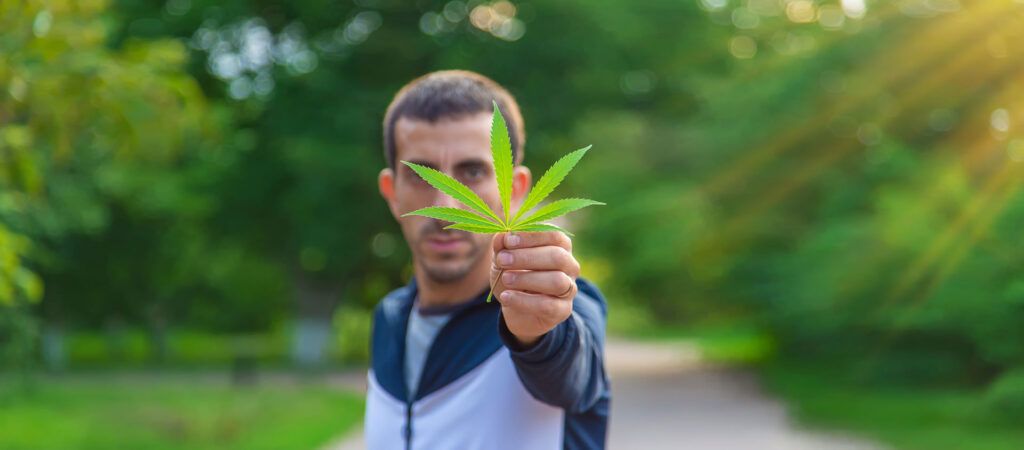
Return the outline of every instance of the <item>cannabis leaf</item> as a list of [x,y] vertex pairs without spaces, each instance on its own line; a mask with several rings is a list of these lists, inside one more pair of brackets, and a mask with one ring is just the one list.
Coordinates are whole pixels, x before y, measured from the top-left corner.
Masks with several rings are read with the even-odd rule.
[[[558,200],[537,209],[524,218],[523,216],[539,205],[561,182],[591,147],[586,147],[565,155],[553,164],[537,182],[515,215],[510,214],[511,196],[513,177],[513,163],[510,140],[506,123],[495,101],[491,135],[491,150],[502,209],[500,217],[474,192],[453,178],[439,171],[405,161],[401,161],[431,185],[466,206],[469,210],[446,207],[428,207],[404,215],[419,215],[454,223],[444,228],[487,234],[505,232],[527,231],[557,231],[572,236],[569,232],[553,225],[541,223],[588,206],[605,204],[593,200],[577,198]],[[489,303],[493,292],[494,284],[487,298]],[[502,270],[496,278],[501,278]]]

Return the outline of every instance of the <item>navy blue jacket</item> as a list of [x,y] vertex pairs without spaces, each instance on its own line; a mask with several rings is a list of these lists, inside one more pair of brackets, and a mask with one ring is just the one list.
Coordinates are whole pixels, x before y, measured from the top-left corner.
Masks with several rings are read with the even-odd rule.
[[417,290],[416,281],[387,295],[377,307],[374,316],[366,425],[368,448],[548,448],[587,449],[604,448],[609,410],[610,388],[603,361],[604,340],[607,306],[604,297],[592,283],[580,278],[571,316],[546,334],[531,349],[520,349],[504,323],[499,302],[485,303],[486,290],[454,312],[450,320],[439,332],[428,353],[415,396],[410,398],[403,373],[406,326]]

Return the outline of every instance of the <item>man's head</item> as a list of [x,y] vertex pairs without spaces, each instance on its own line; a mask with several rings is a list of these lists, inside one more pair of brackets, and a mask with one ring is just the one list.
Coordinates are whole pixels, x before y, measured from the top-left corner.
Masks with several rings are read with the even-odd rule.
[[[379,187],[412,250],[418,274],[438,283],[455,283],[474,270],[489,267],[491,236],[443,229],[449,223],[425,217],[401,215],[429,206],[462,207],[455,201],[431,186],[399,161],[407,161],[434,168],[455,178],[478,194],[496,213],[501,211],[490,148],[490,131],[495,101],[508,125],[514,160],[517,164],[522,160],[524,136],[518,105],[508,92],[486,77],[467,71],[443,71],[429,74],[414,80],[400,90],[388,108],[384,123],[385,156],[389,165],[379,174]],[[524,167],[516,165],[513,177],[513,203],[520,203],[530,184],[530,172]]]

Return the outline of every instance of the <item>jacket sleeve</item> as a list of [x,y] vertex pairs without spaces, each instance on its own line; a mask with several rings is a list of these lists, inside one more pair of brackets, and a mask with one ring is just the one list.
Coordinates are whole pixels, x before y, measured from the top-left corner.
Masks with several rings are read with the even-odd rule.
[[604,343],[607,306],[604,298],[594,285],[583,279],[577,279],[578,293],[573,302],[573,313],[569,318],[544,335],[532,348],[522,350],[506,326],[503,316],[499,316],[498,327],[500,338],[509,350],[519,377],[526,389],[538,400],[577,414],[587,411],[596,404],[601,397],[608,394],[609,386],[604,365]]

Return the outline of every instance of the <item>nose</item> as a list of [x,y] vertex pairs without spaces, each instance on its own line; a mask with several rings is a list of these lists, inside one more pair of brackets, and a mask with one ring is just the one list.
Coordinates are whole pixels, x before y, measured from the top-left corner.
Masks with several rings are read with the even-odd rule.
[[[455,200],[450,196],[444,193],[437,189],[431,206],[441,207],[458,208],[462,206]],[[447,221],[443,220],[438,220],[443,228],[453,224],[454,222]]]
[[459,208],[461,205],[457,201],[447,194],[439,190],[435,190],[434,200],[433,201],[432,206],[443,207]]

